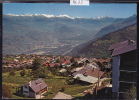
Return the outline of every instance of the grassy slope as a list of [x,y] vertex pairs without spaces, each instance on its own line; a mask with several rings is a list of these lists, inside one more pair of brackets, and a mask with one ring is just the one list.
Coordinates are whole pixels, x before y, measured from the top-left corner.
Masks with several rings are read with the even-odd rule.
[[[55,77],[48,79],[43,79],[46,83],[48,86],[48,91],[45,95],[44,99],[52,99],[56,94],[57,93],[59,92],[59,89],[60,91],[63,86],[65,89],[64,93],[71,95],[74,97],[78,95],[79,96],[81,96],[80,93],[87,89],[91,87],[92,86],[83,86],[78,84],[72,85],[68,85],[66,81],[67,78],[65,77],[59,77],[55,76]],[[20,77],[20,71],[16,71],[15,73],[17,74],[14,76],[9,76],[9,73],[3,73],[2,76],[2,84],[6,84],[12,86],[12,90],[13,94],[15,92],[15,88],[13,88],[24,84],[30,81],[32,79],[26,76],[22,77],[21,75]],[[12,98],[22,99],[26,99],[23,97],[19,97],[15,95],[13,95]]]

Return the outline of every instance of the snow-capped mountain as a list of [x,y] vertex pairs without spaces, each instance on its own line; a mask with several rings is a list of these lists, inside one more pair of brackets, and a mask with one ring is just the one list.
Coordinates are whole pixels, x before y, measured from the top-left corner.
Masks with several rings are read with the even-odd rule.
[[107,18],[111,18],[113,17],[109,17],[105,15],[106,16],[100,16],[92,18],[78,17],[70,17],[70,16],[65,14],[63,15],[55,15],[41,14],[19,14],[21,15],[15,14],[4,14],[8,16],[12,16],[25,17],[40,17],[38,16],[49,18],[63,18],[76,19],[100,19]]

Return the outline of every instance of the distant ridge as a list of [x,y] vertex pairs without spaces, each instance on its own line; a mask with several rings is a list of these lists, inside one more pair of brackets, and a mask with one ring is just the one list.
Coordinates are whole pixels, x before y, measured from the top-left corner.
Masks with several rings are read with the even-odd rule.
[[53,17],[60,18],[64,18],[75,19],[99,19],[108,18],[112,18],[114,17],[109,17],[105,15],[103,16],[94,17],[94,18],[92,16],[92,18],[78,17],[70,17],[70,16],[65,14],[63,15],[55,15],[41,14],[3,14],[7,16],[12,16],[23,17],[27,17],[40,16],[48,18],[55,18]]
[[101,29],[95,36],[95,38],[98,37],[100,37],[110,33],[118,30],[131,25],[136,23],[137,22],[137,18],[136,14],[135,14],[127,18],[125,18],[125,19],[121,21],[121,19],[119,20],[120,19],[117,20],[113,23]]
[[137,25],[135,24],[128,26],[124,28],[111,33],[96,39],[97,40],[92,40],[88,42],[83,44],[76,47],[70,52],[66,55],[77,56],[93,57],[110,57],[110,52],[108,50],[109,46],[116,43],[124,41],[128,39],[131,39],[136,41],[137,37],[136,39],[137,33]]

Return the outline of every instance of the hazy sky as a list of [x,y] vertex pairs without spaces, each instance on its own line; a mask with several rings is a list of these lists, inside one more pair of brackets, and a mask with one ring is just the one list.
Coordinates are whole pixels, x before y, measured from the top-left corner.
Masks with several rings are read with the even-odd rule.
[[136,14],[136,4],[125,4],[127,3],[121,4],[111,4],[113,3],[108,4],[92,3],[88,6],[70,6],[70,4],[68,3],[7,3],[3,4],[3,14],[42,14],[57,15],[61,15],[65,14],[70,16],[73,17],[95,17],[107,15],[107,16],[119,18],[119,17],[122,18],[128,17],[134,14]]

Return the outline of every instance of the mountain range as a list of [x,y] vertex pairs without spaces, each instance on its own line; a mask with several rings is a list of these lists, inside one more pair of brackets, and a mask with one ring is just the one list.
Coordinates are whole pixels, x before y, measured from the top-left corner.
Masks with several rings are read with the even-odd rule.
[[73,48],[77,48],[79,44],[80,45],[83,45],[87,43],[89,42],[87,41],[93,41],[100,38],[102,36],[106,35],[110,33],[136,23],[136,15],[134,15],[128,18],[114,18],[106,16],[103,16],[95,18],[93,18],[71,17],[67,15],[62,15],[56,16],[52,15],[40,14],[28,14],[22,15],[7,14],[3,15],[3,54],[22,54],[20,53],[31,54],[33,53],[38,54],[47,54],[60,55],[67,54],[73,50]]
[[137,22],[136,18],[136,14],[135,14],[130,17],[123,20],[119,19],[121,20],[116,20],[116,22],[114,22],[114,23],[103,28],[96,34],[95,38],[98,37],[104,36],[105,35],[111,32],[113,32],[120,29],[126,27],[124,26],[129,26]]

